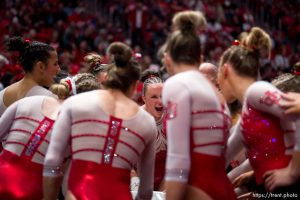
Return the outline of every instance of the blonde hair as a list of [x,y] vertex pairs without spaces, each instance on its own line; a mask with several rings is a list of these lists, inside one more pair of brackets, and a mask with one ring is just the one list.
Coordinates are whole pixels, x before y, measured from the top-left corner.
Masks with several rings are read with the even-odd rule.
[[248,32],[243,32],[239,34],[238,39],[243,45],[245,42],[245,40],[249,34]]
[[88,53],[84,58],[84,62],[87,64],[88,68],[88,72],[94,74],[97,72],[97,67],[98,69],[103,62],[103,57],[100,55],[96,53]]
[[225,51],[221,57],[220,66],[227,62],[232,64],[232,65],[235,70],[239,75],[243,75],[248,77],[252,77],[256,79],[258,76],[260,64],[258,60],[266,54],[264,53],[270,54],[272,45],[271,39],[269,35],[265,31],[258,27],[253,27],[248,35],[243,36],[241,45],[236,46],[232,46]]
[[299,75],[295,75],[290,73],[284,73],[274,78],[271,83],[280,90],[284,92],[295,92],[299,93],[300,91],[300,77]]
[[[89,73],[80,73],[71,78],[74,83],[75,88],[73,89],[77,92],[74,94],[78,94],[80,93],[89,91],[97,89],[100,89],[100,85],[97,81],[96,77],[93,75]],[[58,96],[59,99],[65,99],[72,95],[72,84],[68,83],[68,78],[64,79],[62,79],[59,84],[55,84],[50,87],[50,91]]]
[[248,35],[247,34],[243,40],[244,45],[247,47],[255,50],[256,49],[259,51],[260,55],[266,55],[270,56],[271,51],[272,47],[272,42],[271,38],[268,33],[267,33],[262,29],[258,27],[252,27]]
[[[300,72],[300,61],[296,63],[295,63],[292,68],[294,73],[296,72]],[[298,74],[298,76],[299,76],[299,75]]]

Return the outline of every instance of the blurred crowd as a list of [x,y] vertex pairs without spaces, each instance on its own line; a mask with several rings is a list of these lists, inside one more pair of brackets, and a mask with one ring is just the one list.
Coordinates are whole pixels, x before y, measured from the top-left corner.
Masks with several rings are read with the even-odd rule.
[[[57,48],[61,68],[72,74],[84,71],[83,57],[89,52],[93,51],[102,55],[106,54],[106,49],[111,42],[121,41],[130,45],[136,53],[141,53],[141,64],[144,69],[148,68],[158,70],[161,64],[157,54],[158,50],[165,40],[169,31],[172,16],[179,11],[190,9],[203,11],[208,22],[206,30],[198,34],[203,46],[202,50],[204,61],[216,64],[222,53],[233,41],[239,37],[239,33],[250,30],[253,25],[258,25],[264,28],[273,38],[273,47],[271,55],[271,61],[262,61],[262,79],[270,80],[280,73],[290,71],[291,67],[299,60],[300,44],[300,1],[268,0],[248,0],[244,1],[230,0],[156,0],[149,1],[137,0],[112,0],[108,1],[104,0],[67,1],[63,0],[8,0],[0,2],[0,40],[2,44],[11,36],[18,35],[31,40],[36,40],[48,43]],[[22,69],[16,62],[16,55],[6,52],[3,48],[0,44],[0,77],[3,88],[22,77]]]

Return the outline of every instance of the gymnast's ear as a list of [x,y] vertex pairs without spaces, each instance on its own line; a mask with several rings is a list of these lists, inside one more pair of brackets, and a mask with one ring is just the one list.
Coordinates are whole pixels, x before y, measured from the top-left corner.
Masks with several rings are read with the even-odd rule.
[[38,61],[37,63],[36,61],[34,68],[35,66],[35,68],[38,72],[42,73],[46,70],[46,66],[45,63],[41,62],[43,61]]
[[226,63],[224,63],[221,69],[223,74],[224,78],[227,78],[228,75],[230,70],[230,65]]

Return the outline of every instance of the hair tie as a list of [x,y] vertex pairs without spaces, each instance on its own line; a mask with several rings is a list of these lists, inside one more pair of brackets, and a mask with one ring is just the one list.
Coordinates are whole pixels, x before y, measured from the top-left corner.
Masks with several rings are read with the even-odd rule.
[[68,85],[70,89],[70,94],[75,95],[77,94],[75,80],[74,82],[73,78],[68,77],[66,78],[65,79],[65,80]]
[[240,41],[238,40],[234,40],[232,43],[233,46],[239,46],[240,45]]
[[140,60],[142,58],[142,54],[140,53],[134,53],[133,51],[132,55],[136,60]]
[[32,43],[31,42],[31,40],[27,38],[23,40],[25,41],[24,42],[28,44]]
[[295,70],[294,69],[292,73],[295,75],[299,76],[300,74],[300,72]]
[[252,44],[249,48],[254,51],[257,50],[257,47],[253,45]]
[[158,77],[152,74],[151,74],[147,76],[147,79],[152,78]]
[[98,60],[92,63],[92,67],[93,69],[102,64],[101,61]]

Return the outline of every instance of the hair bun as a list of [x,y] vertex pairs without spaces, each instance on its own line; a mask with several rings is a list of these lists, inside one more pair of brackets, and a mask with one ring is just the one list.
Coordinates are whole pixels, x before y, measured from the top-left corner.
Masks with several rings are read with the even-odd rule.
[[22,37],[18,36],[14,37],[13,37],[9,39],[6,43],[6,47],[8,51],[17,51],[22,52],[24,51],[26,47],[30,45],[30,40],[28,39],[24,40]]
[[121,42],[113,42],[108,48],[108,52],[111,56],[112,54],[113,61],[116,65],[116,67],[122,68],[127,66],[128,62],[130,61],[132,56],[132,52],[129,46]]
[[243,40],[244,40],[243,43],[246,47],[252,50],[257,51],[260,53],[258,54],[265,56],[265,55],[269,56],[271,51],[272,46],[272,42],[271,38],[268,33],[267,33],[262,29],[258,27],[252,27],[249,33]]
[[172,22],[175,29],[179,29],[182,33],[196,33],[197,30],[200,29],[204,28],[206,24],[206,20],[203,14],[199,11],[182,11],[184,12],[180,12],[175,15]]

